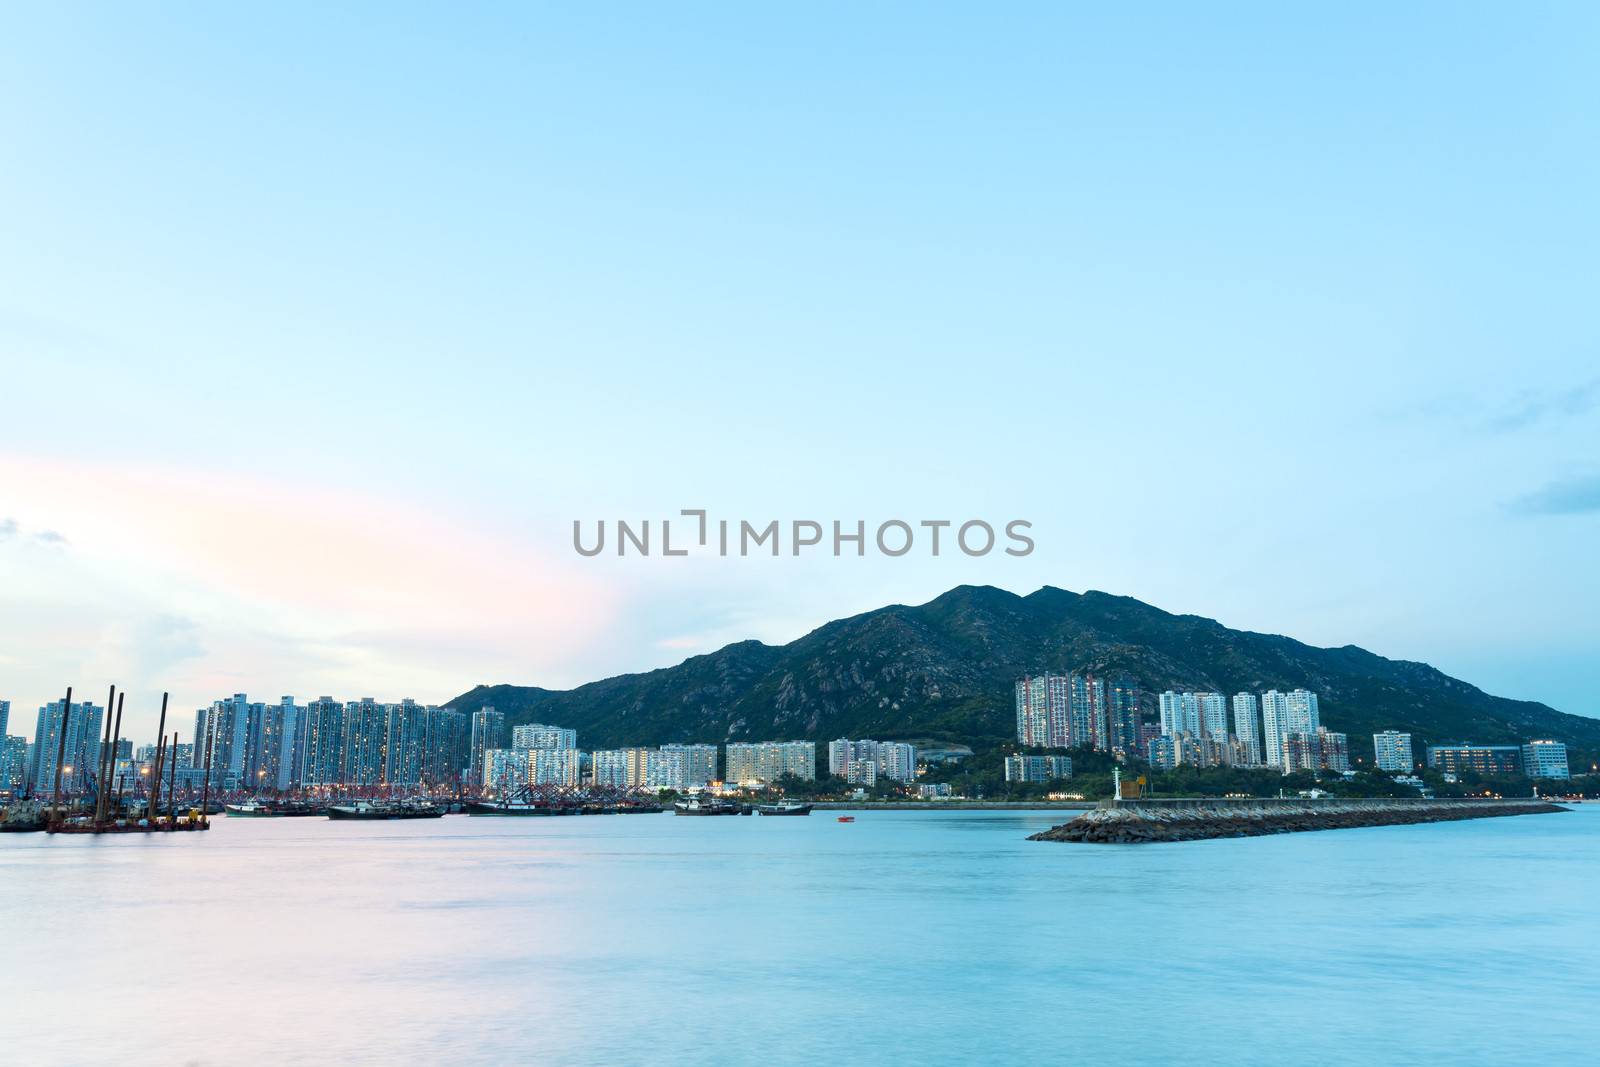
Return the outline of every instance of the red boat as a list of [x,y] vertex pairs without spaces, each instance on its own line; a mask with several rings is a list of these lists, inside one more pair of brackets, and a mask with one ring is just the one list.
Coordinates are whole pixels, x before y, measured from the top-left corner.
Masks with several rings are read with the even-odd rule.
[[853,823],[855,820],[854,816],[844,815],[846,816],[839,816],[836,821],[840,823]]

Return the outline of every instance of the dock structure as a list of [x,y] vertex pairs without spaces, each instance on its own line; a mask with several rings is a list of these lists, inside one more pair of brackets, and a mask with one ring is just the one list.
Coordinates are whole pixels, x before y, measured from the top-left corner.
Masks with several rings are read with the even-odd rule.
[[1064,824],[1031,836],[1028,840],[1115,844],[1153,843],[1255,836],[1323,830],[1425,823],[1560,812],[1568,809],[1539,800],[1371,799],[1302,798],[1298,799],[1222,799],[1124,800],[1108,802]]

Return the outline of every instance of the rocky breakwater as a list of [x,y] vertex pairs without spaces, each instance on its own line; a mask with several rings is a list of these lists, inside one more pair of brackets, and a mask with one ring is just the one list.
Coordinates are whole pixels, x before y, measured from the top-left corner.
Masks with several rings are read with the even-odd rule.
[[1213,799],[1104,802],[1102,806],[1063,824],[1031,836],[1029,840],[1098,843],[1148,843],[1252,836],[1321,830],[1436,822],[1558,812],[1568,809],[1538,800],[1414,800],[1274,799],[1240,800]]

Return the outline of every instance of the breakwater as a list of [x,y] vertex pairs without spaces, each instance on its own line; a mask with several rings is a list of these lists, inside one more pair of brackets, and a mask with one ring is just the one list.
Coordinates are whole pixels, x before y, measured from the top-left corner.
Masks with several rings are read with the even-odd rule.
[[1251,836],[1335,829],[1437,822],[1559,812],[1567,809],[1538,800],[1489,800],[1197,799],[1106,802],[1100,807],[1052,829],[1033,835],[1029,840],[1095,843],[1148,843]]
[[1093,810],[1097,803],[1092,801],[995,801],[930,800],[926,801],[817,801],[812,804],[818,810],[863,811],[881,810],[908,811],[984,811]]

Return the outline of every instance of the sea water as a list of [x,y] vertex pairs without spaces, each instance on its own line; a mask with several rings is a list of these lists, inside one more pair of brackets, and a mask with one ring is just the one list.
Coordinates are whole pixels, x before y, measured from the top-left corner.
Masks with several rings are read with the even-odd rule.
[[1600,1006],[1600,804],[1571,813],[1160,845],[1075,845],[1025,840],[1071,813],[863,811],[848,825],[831,816],[686,818],[668,814],[561,818],[466,818],[390,823],[217,818],[208,834],[0,838],[0,1048],[7,1064],[907,1064],[1513,1064],[1591,1061]]

